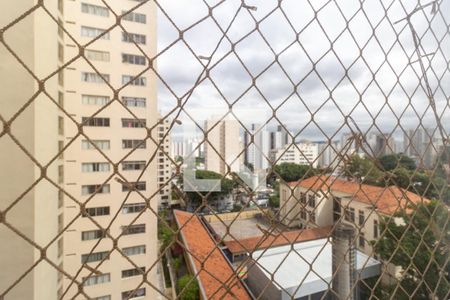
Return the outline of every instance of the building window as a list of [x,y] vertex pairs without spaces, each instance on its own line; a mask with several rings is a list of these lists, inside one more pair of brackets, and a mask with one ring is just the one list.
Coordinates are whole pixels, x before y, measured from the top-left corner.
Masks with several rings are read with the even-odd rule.
[[355,220],[355,209],[350,207],[351,208],[347,207],[346,207],[344,212],[345,220],[348,221],[353,222],[354,224]]
[[144,245],[137,245],[139,246],[135,246],[123,248],[122,249],[123,254],[127,256],[131,256],[135,255],[144,254],[146,253],[146,246]]
[[126,278],[136,276],[141,275],[145,273],[145,267],[139,267],[141,268],[136,268],[124,270],[122,270],[122,278]]
[[62,15],[64,13],[64,9],[63,0],[58,0],[58,9]]
[[306,204],[306,200],[307,196],[306,198],[306,193],[302,192],[300,192],[300,201],[302,204]]
[[60,116],[58,116],[58,134],[63,135],[64,135],[64,118]]
[[98,207],[86,208],[85,210],[85,214],[83,214],[83,217],[85,217],[88,215],[92,217],[98,216],[102,216],[109,215],[110,213],[110,208],[109,206],[106,206],[102,207]]
[[92,300],[111,300],[111,296],[110,295],[106,295],[104,296],[103,296],[92,298]]
[[139,86],[146,86],[146,78],[141,76],[142,77],[139,77],[135,78],[135,76],[127,75],[122,75],[122,84],[125,84],[123,85],[130,83],[130,85]]
[[85,57],[90,61],[102,61],[109,62],[110,60],[110,53],[105,51],[89,50],[86,49],[85,52]]
[[315,223],[316,221],[316,215],[314,211],[311,211],[310,214],[310,221]]
[[101,6],[90,4],[85,3],[81,3],[81,11],[84,13],[100,16],[107,17],[109,16],[109,12],[108,8]]
[[83,279],[84,280],[83,285],[84,286],[88,286],[100,284],[110,282],[110,275],[108,272],[107,274],[95,275],[93,275]]
[[64,49],[63,44],[62,46],[59,42],[58,45],[58,58],[60,62],[63,62],[64,60]]
[[141,34],[128,33],[122,32],[122,41],[124,42],[131,43],[135,42],[137,44],[146,44],[146,36]]
[[108,163],[99,163],[96,162],[92,163],[82,163],[82,172],[106,172],[110,171],[110,164]]
[[62,70],[58,72],[58,84],[61,86],[65,85],[64,84],[64,71]]
[[84,126],[104,127],[109,127],[110,125],[110,119],[108,118],[99,118],[83,117],[82,120]]
[[58,183],[62,184],[64,181],[64,167],[65,166],[61,165],[59,166],[58,167]]
[[145,191],[146,189],[146,183],[145,181],[143,182],[131,182],[128,184],[122,184],[122,191],[124,191],[125,192],[130,190],[130,187],[134,187],[134,189],[142,191]]
[[379,234],[378,220],[374,220],[373,227],[373,234],[374,238],[378,238]]
[[58,258],[62,256],[63,254],[63,238],[60,238],[57,243],[57,256]]
[[303,208],[300,212],[300,218],[303,220],[307,220],[307,213]]
[[365,237],[364,233],[361,232],[359,235],[359,246],[363,248],[365,247]]
[[316,205],[316,196],[313,194],[309,194],[308,197],[308,206],[312,207],[313,209]]
[[[103,29],[91,27],[83,26],[81,28],[81,36],[85,37],[94,38],[98,37],[99,36],[105,32],[105,30]],[[105,34],[100,37],[100,39],[102,39],[109,40],[110,38],[109,32],[106,32]]]
[[138,213],[145,209],[146,207],[146,203],[133,203],[131,204],[125,204],[122,208],[122,212],[123,214]]
[[122,54],[122,62],[125,63],[140,65],[146,65],[146,57],[141,55],[126,54]]
[[126,161],[122,163],[122,170],[126,171],[129,170],[141,170],[145,168],[146,162],[147,161]]
[[358,220],[359,222],[359,226],[363,226],[365,221],[365,218],[364,211],[359,210]]
[[127,292],[122,292],[122,300],[127,300],[139,297],[142,297],[146,295],[146,291],[145,288],[140,288],[136,290],[125,291]]
[[144,128],[146,125],[146,120],[144,119],[122,119],[122,127],[125,128]]
[[81,237],[82,241],[99,239],[105,237],[105,233],[104,230],[99,230],[101,229],[97,230],[84,231],[81,233]]
[[58,208],[61,208],[63,206],[64,198],[64,192],[62,190],[58,190]]
[[137,225],[122,226],[122,234],[125,235],[131,235],[136,234],[145,233],[145,224],[135,224]]
[[145,107],[146,105],[146,100],[145,98],[135,97],[122,97],[122,101],[126,107]]
[[83,185],[82,188],[82,195],[99,194],[110,193],[110,185],[108,184],[103,184],[105,185],[98,184],[100,185]]
[[137,148],[145,149],[146,147],[146,141],[144,140],[122,140],[122,148],[126,149]]
[[59,153],[58,157],[59,159],[63,159],[64,157],[64,153],[63,148],[64,150],[64,141],[58,141],[58,153]]
[[87,263],[92,262],[101,261],[105,259],[109,259],[109,251],[104,251],[102,252],[96,252],[89,254],[83,254],[81,257],[81,262],[83,263]]
[[123,16],[122,19],[128,21],[140,23],[145,24],[146,22],[146,15],[144,14],[134,12],[130,12],[126,14],[126,11],[122,11]]
[[64,106],[64,93],[60,92],[58,92],[58,102],[59,106],[63,108]]
[[106,104],[110,101],[110,98],[107,96],[89,95],[82,95],[82,104],[91,105],[100,105],[102,106]]
[[81,79],[83,82],[96,83],[100,83],[100,84],[111,81],[110,80],[110,78],[108,74],[100,74],[93,72],[82,72],[81,75]]
[[110,148],[110,141],[108,140],[82,140],[82,149],[85,150],[90,150],[97,149],[93,146],[95,145],[98,148],[102,150],[109,150]]

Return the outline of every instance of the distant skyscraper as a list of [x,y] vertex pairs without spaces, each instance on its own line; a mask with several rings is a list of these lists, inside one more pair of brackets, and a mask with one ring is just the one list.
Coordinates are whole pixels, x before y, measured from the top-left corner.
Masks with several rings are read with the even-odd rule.
[[270,132],[270,149],[268,150],[275,150],[283,148],[285,145],[289,143],[289,135],[287,131],[280,125],[278,125],[276,131],[274,131]]
[[211,119],[205,122],[205,131],[208,131],[208,141],[205,145],[205,169],[211,171],[224,175],[227,173],[229,165],[231,172],[239,172],[241,162],[240,153],[241,149],[240,142],[240,132],[239,123],[235,120],[223,120],[219,121]]
[[433,130],[430,128],[418,128],[408,130],[404,133],[403,146],[405,154],[415,159],[418,166],[426,167],[431,168],[436,158],[438,149],[435,147],[435,143],[439,141],[434,137]]
[[[252,164],[255,170],[266,169],[269,167],[269,163],[268,159],[269,155],[269,133],[255,124],[252,124],[248,133],[247,130],[244,134],[245,157],[244,159],[245,163]],[[252,135],[253,137],[253,143],[252,140]]]
[[339,144],[338,142],[330,141],[326,141],[324,142],[318,143],[318,150],[319,154],[318,166],[321,167],[326,168],[328,167],[333,168],[333,167],[338,165],[339,161],[337,157],[340,150],[339,149]]

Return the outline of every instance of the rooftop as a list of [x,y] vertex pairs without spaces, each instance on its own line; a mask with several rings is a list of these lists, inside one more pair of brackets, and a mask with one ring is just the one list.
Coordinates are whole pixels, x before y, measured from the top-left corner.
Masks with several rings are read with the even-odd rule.
[[[295,294],[294,298],[298,298],[304,296],[328,290],[332,280],[332,243],[326,238],[316,240],[297,243],[293,246],[295,251],[291,250],[291,245],[289,245],[256,251],[252,254],[252,258],[258,262],[255,266],[261,270],[266,277],[270,279],[273,273],[274,278],[273,282],[279,289],[283,288],[290,294]],[[361,252],[356,251],[356,261],[357,277],[362,279],[377,276],[380,272],[380,263],[376,260],[367,256]]]
[[307,179],[295,182],[288,182],[289,186],[294,187],[299,186],[311,190],[316,191],[320,190],[326,192],[329,190],[350,195],[353,200],[374,205],[379,212],[389,215],[391,215],[397,211],[399,207],[405,209],[416,204],[429,201],[429,200],[416,194],[396,186],[379,187],[346,180],[333,176],[324,176],[314,176]]
[[288,231],[274,235],[265,236],[260,233],[256,236],[244,239],[237,241],[233,240],[224,242],[227,247],[233,254],[245,252],[251,252],[258,249],[262,249],[290,244],[302,241],[306,241],[328,237],[331,233],[331,226],[324,227],[307,229],[300,230]]
[[198,276],[199,285],[204,298],[209,299],[252,299],[244,285],[237,277],[232,267],[219,248],[219,246],[214,240],[202,223],[198,216],[192,214],[184,211],[174,210],[175,219],[179,228],[181,228],[181,237],[187,250],[186,254],[189,258],[189,262]]

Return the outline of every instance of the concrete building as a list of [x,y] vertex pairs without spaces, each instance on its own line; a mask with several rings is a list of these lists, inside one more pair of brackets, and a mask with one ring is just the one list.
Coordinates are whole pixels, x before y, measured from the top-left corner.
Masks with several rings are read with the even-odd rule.
[[[63,113],[43,92],[39,93],[39,83],[3,45],[0,48],[0,86],[2,93],[0,100],[2,125],[0,125],[0,207],[2,222],[0,226],[0,289],[3,299],[56,300],[58,287],[58,271],[44,260],[29,270],[38,260],[46,258],[58,265],[63,261],[62,249],[58,247],[60,239],[52,243],[62,225],[60,221],[63,210],[60,194],[58,189],[64,187],[63,158],[58,152],[64,140],[62,119]],[[42,9],[38,9],[1,33],[2,37],[9,47],[37,78],[44,79],[58,69],[62,64],[60,52],[65,42],[58,30],[57,25]],[[0,28],[3,28],[37,4],[35,0],[1,1],[0,6]],[[64,77],[61,71],[45,81],[45,92],[58,103],[62,103],[64,90]],[[47,1],[45,6],[52,15],[59,19],[64,19],[64,10],[61,1]],[[23,238],[25,237],[46,250],[42,252]],[[39,169],[38,165],[32,161],[31,157],[35,158],[46,169]],[[16,117],[13,117],[23,106],[24,110]],[[24,237],[19,236],[12,228],[22,233]],[[11,136],[15,138],[24,150],[19,147]],[[47,177],[40,180],[41,174]],[[6,221],[10,227],[4,226]],[[8,122],[8,128],[3,121]],[[25,274],[23,278],[15,284]]]
[[251,164],[255,170],[263,170],[269,167],[269,142],[270,133],[259,126],[255,124],[251,124],[249,132],[245,131],[244,134],[244,138],[245,156],[244,160],[246,164]]
[[[64,257],[63,268],[74,276],[84,262],[94,268],[101,260],[106,259],[98,269],[102,274],[91,274],[88,268],[82,268],[78,278],[85,278],[84,289],[90,297],[104,299],[124,299],[138,297],[145,299],[155,299],[157,292],[146,284],[138,287],[142,280],[141,270],[147,270],[157,259],[157,219],[147,207],[146,198],[150,199],[151,208],[157,212],[158,196],[153,196],[157,189],[157,165],[153,162],[146,166],[151,155],[157,151],[155,143],[148,139],[146,127],[150,128],[159,122],[156,105],[156,79],[153,72],[147,71],[134,78],[149,65],[144,53],[152,58],[156,53],[156,8],[154,3],[149,2],[123,17],[122,23],[128,33],[115,29],[105,35],[85,49],[85,55],[103,76],[103,80],[83,59],[78,60],[65,70],[65,108],[78,122],[84,122],[84,132],[92,142],[81,136],[65,152],[65,190],[86,204],[86,211],[92,219],[85,217],[79,218],[71,225],[63,236]],[[115,16],[99,2],[66,1],[65,29],[81,44],[86,44],[115,22]],[[136,265],[132,264],[116,250],[110,256],[105,252],[112,249],[112,241],[107,237],[89,254],[101,235],[94,221],[105,229],[116,212],[120,212],[108,231],[114,237],[122,235],[117,245]],[[79,214],[79,208],[66,196],[64,202],[64,224],[68,224]],[[123,13],[137,5],[135,1],[116,1],[108,3],[115,12]],[[113,168],[104,157],[93,145],[99,148],[113,162],[121,161],[117,170],[127,182],[110,179]],[[60,284],[60,290],[68,290],[66,298],[78,292],[78,286],[70,286],[70,280],[64,276]],[[67,39],[64,57],[67,61],[79,52],[72,40]],[[65,135],[68,140],[77,134],[77,128],[65,117]],[[120,92],[118,101],[110,103],[114,96],[108,84],[117,89],[127,84]],[[147,274],[148,281],[156,283],[156,267]],[[104,105],[108,106],[92,118],[93,114]],[[153,133],[153,139],[158,140],[156,128]],[[141,47],[143,53],[134,45],[133,40]],[[125,105],[135,116],[126,111]],[[93,191],[98,193],[91,199]]]
[[319,148],[318,144],[309,142],[300,142],[302,143],[292,144],[287,145],[283,148],[276,151],[276,160],[277,158],[276,164],[285,163],[293,163],[303,165],[310,165],[314,167],[318,167],[318,162]]
[[241,166],[242,156],[240,155],[242,148],[240,144],[240,130],[239,123],[235,120],[229,120],[227,119],[219,121],[212,119],[205,121],[205,131],[208,131],[207,142],[205,146],[205,169],[211,171],[224,175],[228,172],[228,167],[231,172],[239,172]]
[[367,135],[366,140],[366,152],[370,154],[371,156],[375,157],[379,157],[385,155],[393,154],[397,152],[396,149],[396,143],[394,138],[388,134],[384,133],[371,132]]
[[412,158],[416,161],[417,166],[421,167],[432,168],[437,156],[438,150],[437,144],[442,144],[435,136],[433,129],[429,128],[418,128],[416,129],[410,129],[405,131],[403,138],[403,146],[404,154]]
[[271,131],[270,134],[270,150],[277,150],[283,148],[285,145],[290,143],[290,138],[288,132],[280,125],[278,125],[276,131]]
[[339,143],[331,141],[326,141],[324,142],[318,142],[318,166],[322,168],[332,168],[332,169],[336,168],[341,160],[339,157]]
[[[394,213],[403,209],[410,208],[415,204],[430,201],[418,195],[394,186],[386,187],[377,187],[344,180],[333,176],[314,176],[299,182],[292,182],[288,184],[280,184],[280,222],[289,227],[313,228],[333,225],[338,221],[356,228],[357,236],[357,249],[370,256],[374,254],[370,241],[376,240],[381,236],[380,227],[383,217],[392,217]],[[389,263],[384,280],[389,280],[393,277],[400,276],[401,269]]]
[[170,158],[175,159],[170,156],[171,150],[171,141],[169,129],[170,124],[170,120],[166,118],[167,119],[161,120],[158,126],[158,140],[161,144],[161,146],[158,150],[157,167],[157,175],[159,194],[160,199],[159,204],[159,209],[165,208],[169,206],[171,202],[171,186],[172,166],[172,162]]

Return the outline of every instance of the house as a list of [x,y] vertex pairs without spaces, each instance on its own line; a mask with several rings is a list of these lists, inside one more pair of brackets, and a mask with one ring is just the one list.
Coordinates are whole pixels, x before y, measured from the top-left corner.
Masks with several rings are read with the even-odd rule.
[[304,180],[280,185],[280,207],[279,218],[280,222],[289,227],[312,228],[316,227],[331,226],[338,220],[356,227],[359,234],[357,245],[359,249],[367,254],[372,255],[372,250],[368,241],[376,240],[380,235],[379,225],[382,217],[390,217],[403,209],[409,210],[419,203],[430,201],[429,200],[409,191],[395,186],[379,187],[346,180],[335,176],[314,176]]

